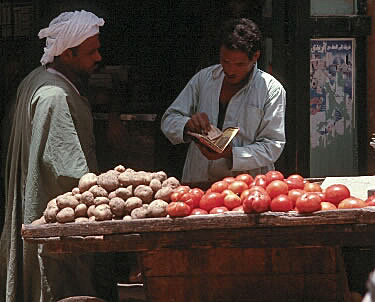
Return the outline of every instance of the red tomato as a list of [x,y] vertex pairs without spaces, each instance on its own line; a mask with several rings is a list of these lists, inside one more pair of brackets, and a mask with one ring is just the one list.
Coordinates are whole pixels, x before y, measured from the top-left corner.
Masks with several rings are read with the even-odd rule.
[[265,174],[267,183],[268,184],[275,180],[284,180],[284,175],[279,171],[272,170],[270,171],[269,171]]
[[375,206],[375,195],[372,195],[368,197],[365,202],[366,202],[366,206]]
[[237,207],[232,209],[231,211],[234,212],[239,212],[244,213],[243,206],[242,205]]
[[293,179],[298,180],[304,182],[304,177],[298,174],[293,174],[289,176],[288,175],[287,179]]
[[304,191],[309,192],[322,192],[322,190],[321,186],[317,183],[312,183],[309,182],[305,183],[304,187]]
[[287,195],[288,193],[288,185],[282,180],[274,180],[268,184],[266,188],[266,190],[270,197],[272,199],[277,196],[283,194]]
[[284,182],[288,185],[288,189],[290,190],[295,189],[302,189],[304,188],[304,184],[302,180],[295,179],[291,178],[293,179],[284,179]]
[[204,195],[204,191],[202,189],[198,188],[194,188],[189,191],[189,192],[192,196],[192,198],[194,202],[194,204],[200,205],[199,204],[199,202],[201,198]]
[[189,186],[185,186],[181,185],[175,189],[174,190],[170,197],[171,201],[173,202],[180,201],[180,199],[182,196],[184,194],[188,192],[189,192],[190,188]]
[[293,189],[288,192],[288,195],[293,204],[293,209],[295,206],[296,200],[305,193],[305,191],[300,189]]
[[231,190],[227,189],[223,191],[222,194],[226,195],[230,194],[234,194]]
[[207,215],[208,213],[207,211],[199,208],[196,208],[192,210],[190,214],[191,215]]
[[211,191],[214,192],[221,193],[225,190],[228,189],[229,184],[228,182],[221,180],[223,181],[218,181],[212,184],[211,187]]
[[209,213],[210,214],[220,214],[228,211],[228,209],[224,206],[220,206],[222,207],[216,207],[210,210]]
[[248,186],[244,181],[236,180],[229,184],[228,189],[232,191],[234,193],[240,195],[244,190],[248,189]]
[[366,206],[366,202],[361,199],[351,196],[341,201],[338,205],[338,209],[347,209],[358,208],[362,208]]
[[252,176],[249,174],[245,173],[243,174],[238,175],[234,178],[237,180],[244,181],[249,187],[250,185],[254,180]]
[[181,192],[173,192],[170,196],[170,200],[173,202],[179,201],[180,197],[185,193]]
[[200,208],[205,210],[208,212],[213,208],[222,206],[224,201],[224,196],[226,196],[222,193],[212,192],[203,195],[200,201],[199,205]]
[[325,202],[326,200],[326,196],[325,192],[316,192],[320,197],[322,202]]
[[324,211],[333,210],[337,210],[337,207],[333,204],[329,202],[321,202],[321,210]]
[[176,202],[172,202],[168,204],[167,209],[167,213],[172,217],[182,217],[187,216],[190,214],[191,210],[190,208],[187,204],[183,202],[178,201]]
[[296,202],[296,210],[300,213],[310,213],[321,210],[321,201],[320,197],[317,193],[311,192],[307,192],[298,198]]
[[187,192],[188,193],[183,194],[179,200],[180,201],[184,202],[192,209],[197,208],[199,205],[200,197],[198,200],[195,198],[193,198],[193,195],[191,193]]
[[243,201],[252,191],[249,190],[251,189],[247,189],[243,191],[240,196],[241,200]]
[[291,211],[294,207],[293,203],[289,197],[287,196],[289,195],[281,194],[271,200],[271,204],[270,205],[271,211],[276,212],[286,212]]
[[229,176],[224,178],[221,180],[225,181],[229,183],[233,182],[235,179],[234,177]]
[[224,200],[224,206],[225,206],[230,210],[239,206],[242,205],[241,197],[233,193],[231,194],[229,194],[225,195]]
[[347,186],[346,186],[342,184],[335,184],[328,186],[325,190],[325,200],[334,204],[337,206],[341,201],[349,197],[350,197],[350,192]]
[[266,193],[266,189],[265,188],[261,186],[254,185],[248,188],[250,189],[247,189],[251,192],[255,191],[259,191],[265,193]]
[[174,188],[174,192],[181,192],[185,193],[189,191],[190,189],[190,187],[186,185],[182,185],[178,186],[175,190]]
[[243,209],[245,213],[257,212],[258,213],[265,212],[269,210],[269,208],[271,200],[268,194],[267,193],[263,193],[259,191],[253,191],[243,202]]
[[250,187],[249,188],[249,189],[244,190],[241,194],[240,196],[242,201],[252,192],[255,191],[259,191],[263,193],[266,193],[266,191],[263,187],[259,186],[252,186]]
[[252,184],[254,186],[260,186],[264,188],[266,188],[267,184],[266,176],[262,174],[258,174],[260,175],[255,176],[254,180]]

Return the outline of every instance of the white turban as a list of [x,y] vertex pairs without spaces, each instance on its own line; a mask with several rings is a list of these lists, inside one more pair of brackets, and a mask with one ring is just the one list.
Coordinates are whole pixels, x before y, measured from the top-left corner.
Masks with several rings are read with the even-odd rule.
[[40,30],[38,35],[40,39],[46,38],[46,46],[44,49],[44,53],[40,61],[43,66],[54,61],[54,56],[58,56],[63,53],[66,49],[78,46],[88,38],[93,36],[99,33],[99,27],[104,25],[104,20],[98,17],[93,13],[82,10],[80,11],[62,13],[50,22],[49,27]]

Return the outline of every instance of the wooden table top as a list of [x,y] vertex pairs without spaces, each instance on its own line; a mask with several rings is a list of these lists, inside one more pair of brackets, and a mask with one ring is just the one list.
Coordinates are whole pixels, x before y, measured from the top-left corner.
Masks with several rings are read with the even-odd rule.
[[184,248],[208,248],[217,246],[232,247],[276,247],[318,245],[341,246],[375,246],[375,207],[368,208],[327,211],[321,211],[310,214],[299,214],[295,212],[282,213],[278,212],[268,212],[260,214],[247,214],[232,212],[215,215],[192,216],[181,218],[148,218],[129,221],[115,220],[111,221],[61,224],[55,223],[40,225],[24,225],[22,229],[22,237],[26,242],[43,243],[49,246],[50,251],[59,253],[81,251],[97,252],[120,251],[140,251],[171,247]]

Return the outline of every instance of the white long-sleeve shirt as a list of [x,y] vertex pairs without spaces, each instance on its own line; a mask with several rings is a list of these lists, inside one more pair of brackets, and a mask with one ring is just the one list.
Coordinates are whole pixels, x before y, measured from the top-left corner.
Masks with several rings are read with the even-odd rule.
[[[286,92],[280,83],[271,75],[259,69],[255,66],[248,83],[233,96],[228,105],[224,121],[223,128],[231,127],[239,127],[240,131],[232,142],[232,159],[207,160],[202,154],[194,142],[190,142],[183,172],[182,181],[186,183],[193,182],[215,181],[227,176],[234,176],[244,172],[252,175],[263,174],[270,170],[274,169],[274,163],[279,157],[285,145],[285,135],[284,124],[286,101]],[[161,123],[161,129],[168,139],[174,144],[184,143],[184,129],[185,125],[192,115],[197,112],[205,112],[213,125],[217,127],[219,111],[219,98],[224,75],[222,65],[215,65],[204,69],[194,75],[176,99],[164,113]]]

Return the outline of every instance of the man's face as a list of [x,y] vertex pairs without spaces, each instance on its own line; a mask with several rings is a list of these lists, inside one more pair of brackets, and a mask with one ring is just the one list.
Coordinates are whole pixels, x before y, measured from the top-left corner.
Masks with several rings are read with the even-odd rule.
[[72,56],[71,67],[74,72],[82,76],[87,76],[91,74],[99,66],[96,64],[102,60],[99,50],[100,46],[99,35],[95,35],[87,39],[81,44],[76,48],[76,52]]
[[259,52],[257,52],[252,59],[249,59],[246,53],[240,50],[233,50],[229,49],[224,46],[220,47],[220,62],[223,68],[225,75],[227,81],[232,84],[237,84],[244,80],[252,69],[259,56]]

